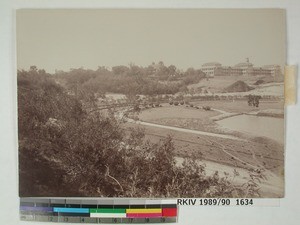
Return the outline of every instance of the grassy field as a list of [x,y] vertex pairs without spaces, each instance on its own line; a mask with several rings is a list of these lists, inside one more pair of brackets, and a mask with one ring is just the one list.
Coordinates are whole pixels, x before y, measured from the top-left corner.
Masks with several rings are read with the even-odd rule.
[[219,112],[209,111],[205,111],[201,109],[191,108],[192,107],[187,107],[184,105],[180,105],[176,106],[167,104],[163,104],[163,107],[153,108],[142,111],[139,116],[141,120],[152,122],[153,122],[159,119],[166,118],[180,118],[185,119],[187,118],[202,119],[204,120],[217,115],[219,114]]
[[185,105],[175,106],[171,106],[167,104],[164,104],[163,107],[158,108],[154,108],[142,111],[139,115],[139,120],[143,121],[160,124],[165,125],[197,130],[215,132],[217,132],[216,127],[216,123],[209,119],[220,114],[220,112],[212,111],[206,111],[202,109],[198,109],[184,106]]
[[[160,124],[163,125],[172,126],[196,130],[218,133],[228,133],[229,131],[220,128],[220,127],[214,120],[215,117],[221,114],[222,111],[230,113],[250,113],[254,111],[257,111],[269,109],[274,109],[278,110],[283,108],[283,103],[281,102],[261,101],[261,102],[258,108],[249,106],[245,100],[238,100],[234,101],[197,101],[193,102],[194,105],[199,107],[199,109],[194,108],[183,105],[173,106],[175,105],[163,104],[161,107],[142,110],[139,115],[139,119],[142,121]],[[212,110],[210,111],[206,111],[201,108],[204,106],[209,106],[214,109],[221,110],[221,112]]]

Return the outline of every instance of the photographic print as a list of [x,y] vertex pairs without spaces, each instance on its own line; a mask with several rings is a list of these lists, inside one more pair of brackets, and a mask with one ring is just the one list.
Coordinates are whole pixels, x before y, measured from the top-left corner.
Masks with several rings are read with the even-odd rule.
[[19,166],[19,197],[83,197],[204,198],[279,198],[284,196],[284,93],[283,70],[286,58],[286,40],[285,11],[276,9],[94,9],[19,9],[16,15],[18,116]]

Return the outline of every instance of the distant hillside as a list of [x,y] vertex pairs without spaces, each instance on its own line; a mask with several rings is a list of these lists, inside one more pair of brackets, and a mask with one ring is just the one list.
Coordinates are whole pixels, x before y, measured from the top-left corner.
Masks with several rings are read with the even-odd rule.
[[249,91],[253,89],[244,82],[239,80],[239,81],[236,82],[232,84],[224,89],[224,92],[245,92]]

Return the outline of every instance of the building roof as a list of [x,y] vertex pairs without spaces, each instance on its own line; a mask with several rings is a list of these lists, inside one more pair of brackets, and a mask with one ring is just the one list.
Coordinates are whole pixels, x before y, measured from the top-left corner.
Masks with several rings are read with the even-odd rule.
[[202,67],[209,66],[222,66],[220,63],[216,62],[209,62],[204,64],[203,63]]
[[241,62],[243,63],[239,63],[234,66],[235,67],[253,67],[253,64],[249,62]]
[[272,64],[274,65],[264,65],[263,68],[270,69],[276,68],[280,68],[280,66],[275,64],[276,65]]

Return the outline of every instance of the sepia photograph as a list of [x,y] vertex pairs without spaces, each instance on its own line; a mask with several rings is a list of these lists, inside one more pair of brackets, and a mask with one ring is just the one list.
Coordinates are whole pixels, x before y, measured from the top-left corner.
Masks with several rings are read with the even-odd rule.
[[285,10],[275,9],[19,9],[16,13],[18,128],[19,197],[110,197],[157,198],[284,198],[284,70],[286,60],[286,37]]

